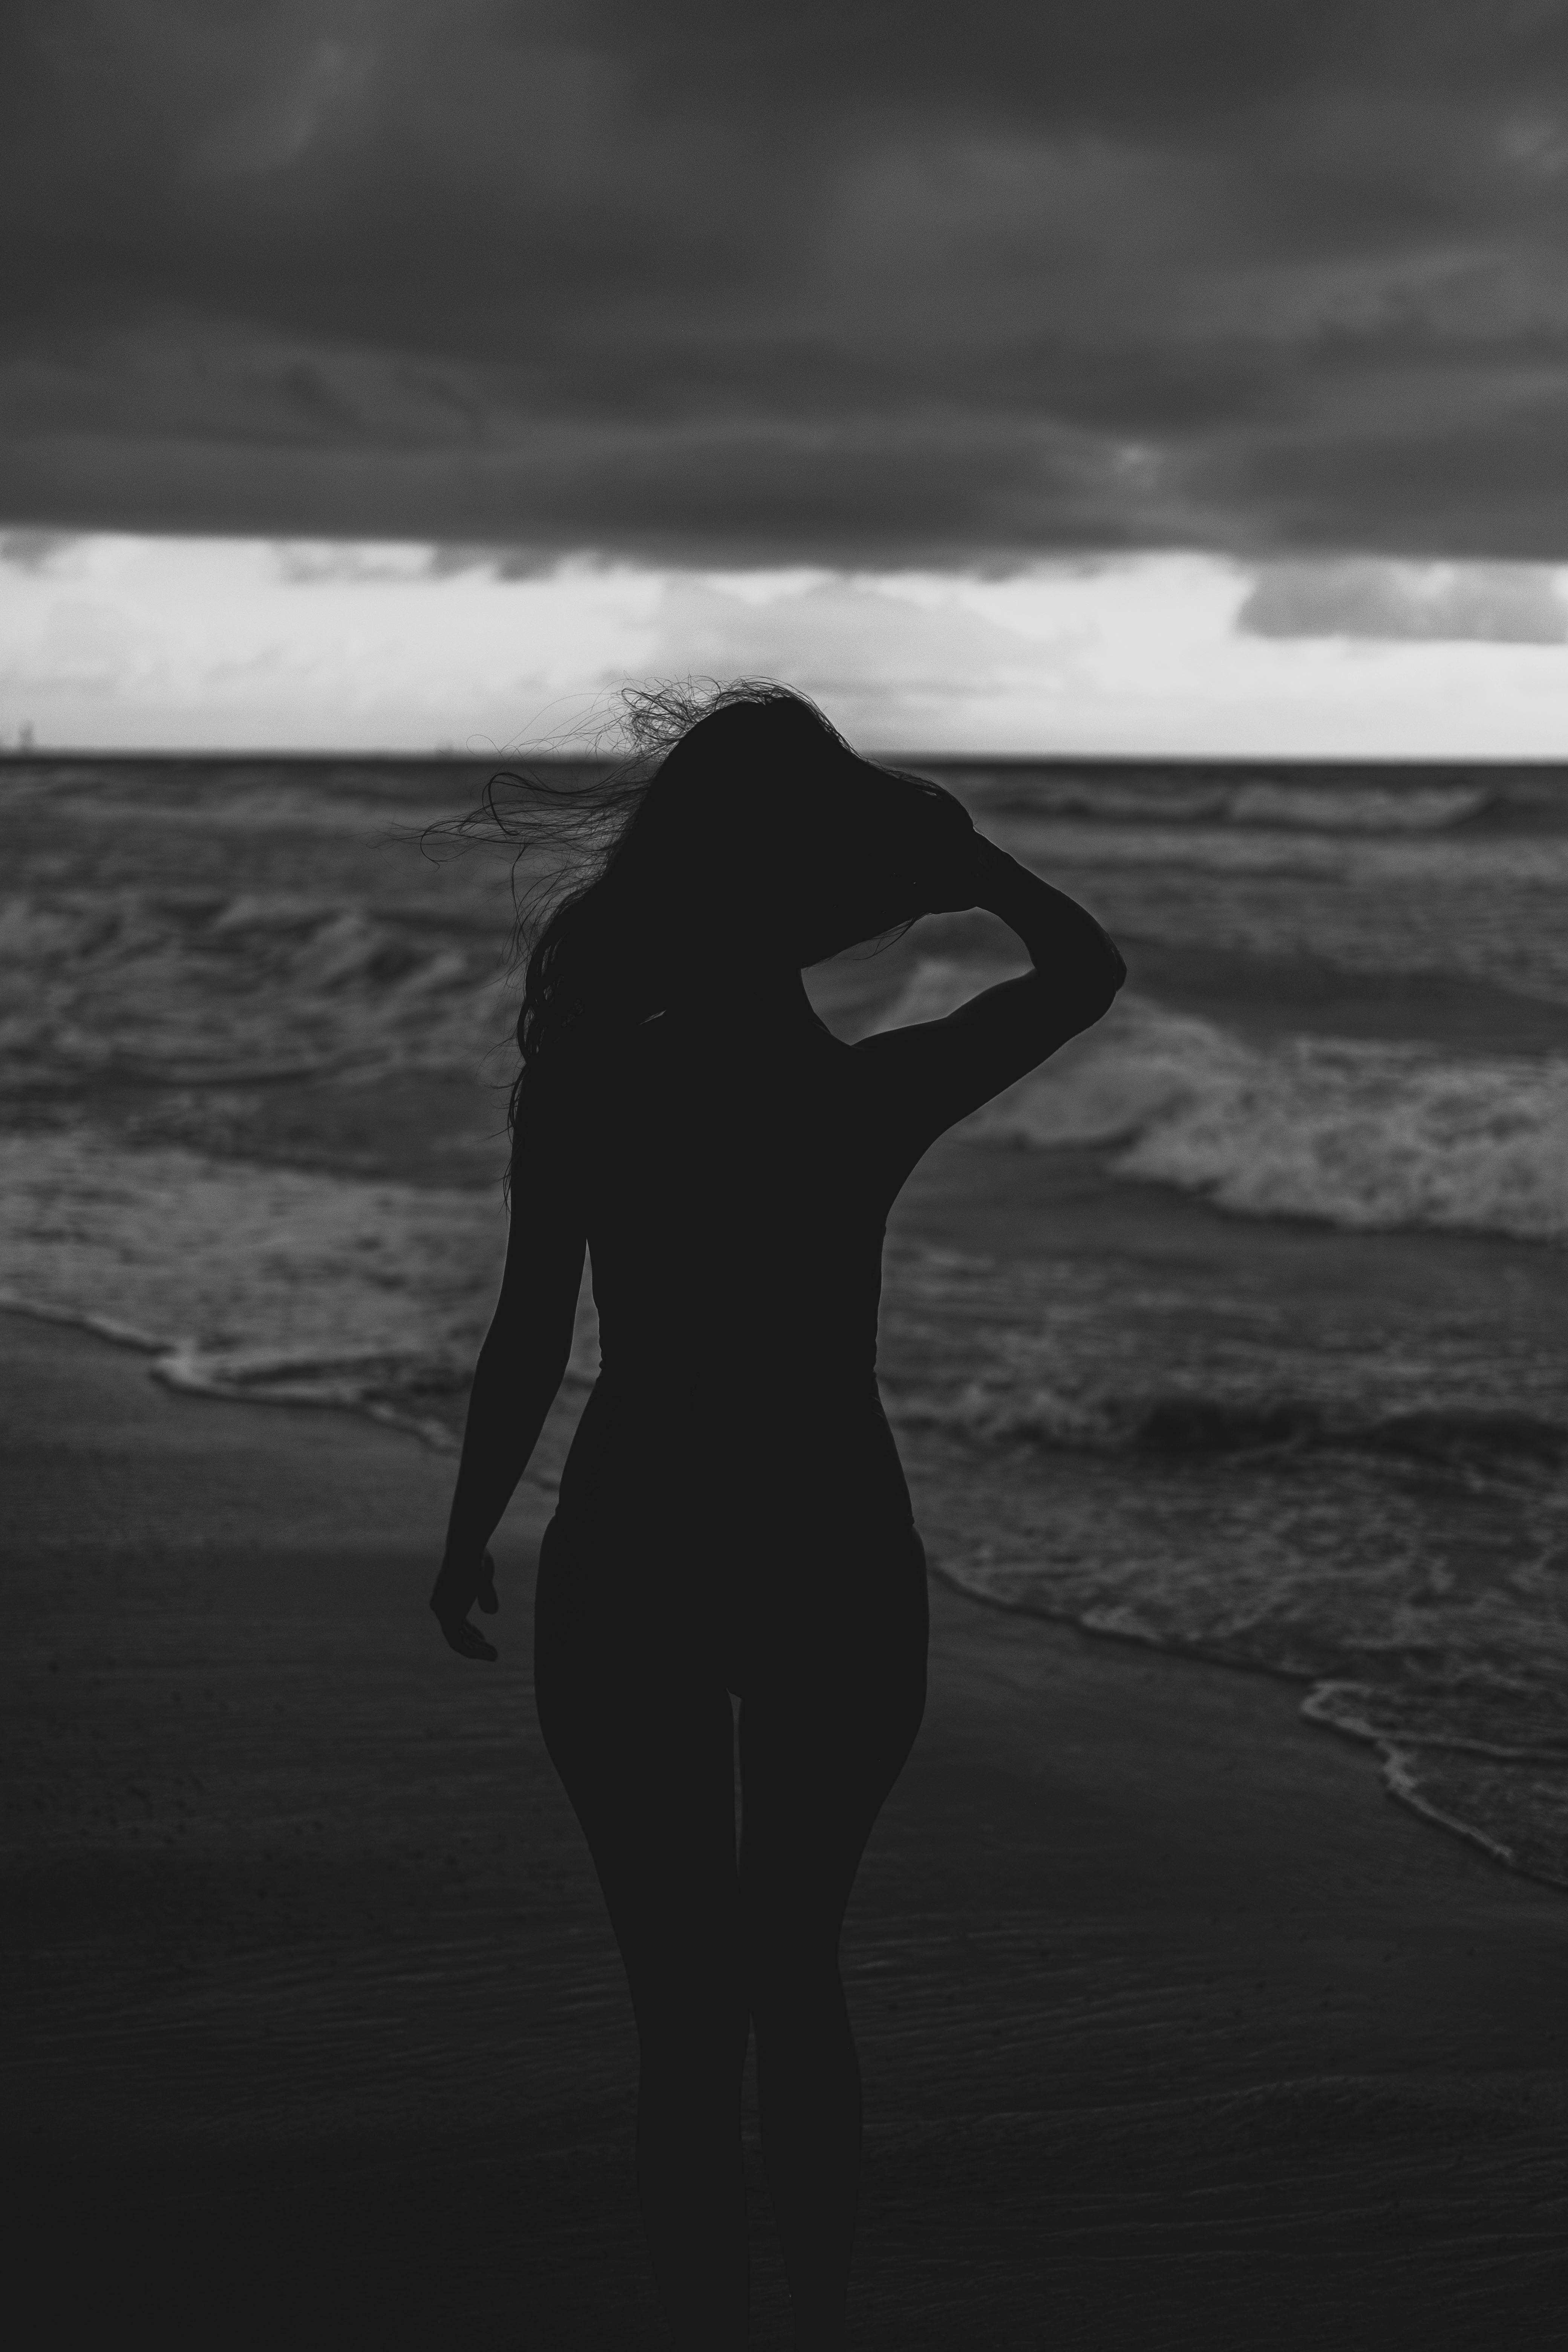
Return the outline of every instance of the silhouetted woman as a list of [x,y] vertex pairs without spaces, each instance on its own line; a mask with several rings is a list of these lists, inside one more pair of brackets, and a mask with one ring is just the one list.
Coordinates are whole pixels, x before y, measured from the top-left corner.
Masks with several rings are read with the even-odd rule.
[[[637,2184],[658,2292],[680,2347],[744,2346],[749,2280],[740,2116],[743,2059],[753,2025],[763,2161],[792,2290],[797,2347],[842,2345],[860,2156],[860,2081],[837,1960],[840,1928],[863,1847],[922,1719],[928,1628],[925,1558],[875,1375],[884,1223],[902,1183],[932,1141],[1105,1013],[1125,969],[1095,920],[982,836],[951,794],[857,757],[807,701],[778,687],[736,686],[686,712],[592,878],[555,906],[528,961],[514,1096],[510,1244],[499,1304],[478,1360],[446,1551],[431,1603],[453,1648],[473,1659],[496,1655],[467,1614],[497,1607],[488,1541],[522,1474],[566,1367],[586,1246],[600,1322],[602,1367],[577,1428],[541,1552],[536,1602],[535,1694],[543,1737],[585,1832],[627,1974],[640,2042]],[[801,969],[930,911],[988,908],[1018,933],[1035,967],[941,1019],[843,1045],[812,1011]],[[731,1694],[738,1696],[742,1829],[736,1863]]]

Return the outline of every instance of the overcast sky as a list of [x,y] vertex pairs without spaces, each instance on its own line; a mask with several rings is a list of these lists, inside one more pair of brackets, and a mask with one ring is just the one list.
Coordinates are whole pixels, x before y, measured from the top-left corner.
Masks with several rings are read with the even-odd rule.
[[1233,635],[1561,646],[1564,623],[1552,567],[1568,558],[1568,7],[1556,0],[973,0],[938,8],[925,0],[11,0],[0,62],[0,234],[8,247],[0,394],[0,521],[53,530],[418,544],[501,585],[588,560],[662,576],[799,566],[837,577],[1008,577],[1088,559],[1205,556],[1234,569]]

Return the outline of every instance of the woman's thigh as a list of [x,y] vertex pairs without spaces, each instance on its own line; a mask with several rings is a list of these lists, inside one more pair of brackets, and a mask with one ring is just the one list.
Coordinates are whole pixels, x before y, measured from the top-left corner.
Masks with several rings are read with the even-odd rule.
[[584,1832],[637,1997],[641,1986],[677,1969],[696,1990],[726,1958],[738,1897],[734,1805],[734,1726],[730,1696],[715,1659],[679,1621],[655,1560],[632,1557],[633,1540],[580,1536],[555,1520],[542,1540],[535,1608],[534,1696],[544,1740]]
[[742,1811],[741,1874],[756,1959],[821,1957],[834,1950],[858,1864],[875,1821],[915,1742],[925,1704],[929,1613],[924,1549],[915,1529],[907,1528],[853,1561],[825,1590],[837,1596],[765,1663],[760,1653],[746,1681],[739,1724]]

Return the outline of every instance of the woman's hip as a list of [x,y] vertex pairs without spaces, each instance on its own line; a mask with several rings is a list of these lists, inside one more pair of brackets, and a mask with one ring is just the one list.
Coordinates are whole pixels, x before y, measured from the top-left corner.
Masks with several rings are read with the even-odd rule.
[[716,1679],[740,1696],[766,1684],[825,1687],[854,1683],[868,1698],[881,1685],[923,1678],[929,1621],[924,1547],[911,1520],[849,1521],[810,1528],[712,1526],[691,1515],[682,1525],[605,1512],[578,1517],[557,1512],[542,1543],[535,1609],[535,1672],[549,1682],[587,1675],[664,1690],[688,1677],[710,1685]]

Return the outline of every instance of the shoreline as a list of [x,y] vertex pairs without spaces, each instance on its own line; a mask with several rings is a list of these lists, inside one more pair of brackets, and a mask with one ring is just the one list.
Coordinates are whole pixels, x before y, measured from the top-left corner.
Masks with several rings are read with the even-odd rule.
[[[1187,1649],[1146,1633],[1094,1622],[1092,1613],[1000,1597],[931,1559],[931,1572],[958,1596],[997,1612],[1068,1627],[1099,1642],[1125,1642],[1193,1663],[1304,1688],[1300,1713],[1307,1724],[1373,1752],[1383,1791],[1436,1830],[1464,1840],[1512,1874],[1563,1892],[1563,1879],[1536,1866],[1461,1814],[1443,1810],[1420,1786],[1420,1748],[1346,1718],[1322,1704],[1343,1687],[1339,1679]],[[98,1339],[148,1359],[148,1376],[171,1392],[231,1404],[254,1404],[307,1412],[338,1412],[405,1435],[439,1456],[456,1456],[461,1447],[461,1418],[437,1418],[365,1397],[289,1383],[246,1388],[201,1372],[195,1361],[201,1349],[191,1340],[167,1340],[90,1311],[26,1301],[10,1291],[0,1291],[0,1318],[22,1318]],[[524,1486],[550,1510],[582,1397],[574,1388],[556,1402],[540,1444],[554,1470],[524,1474]],[[913,1194],[925,1204],[921,1187]]]
[[1370,1728],[1359,1728],[1320,1706],[1321,1699],[1345,1686],[1335,1681],[1250,1661],[1230,1660],[1180,1649],[1144,1634],[1095,1623],[1091,1618],[1005,1600],[966,1583],[938,1562],[928,1562],[931,1575],[964,1600],[1007,1616],[1033,1617],[1042,1622],[1068,1627],[1098,1643],[1128,1643],[1224,1673],[1257,1676],[1307,1692],[1297,1710],[1301,1720],[1372,1755],[1383,1793],[1410,1811],[1429,1826],[1466,1842],[1507,1873],[1565,1893],[1561,1881],[1530,1868],[1482,1829],[1442,1811],[1424,1796],[1413,1773],[1409,1748]]
[[[296,1406],[221,1415],[154,1384],[123,1344],[6,1313],[0,1359],[7,1593],[8,2157],[58,2317],[156,2306],[169,2344],[418,2340],[444,2325],[472,2345],[537,2344],[546,2352],[660,2343],[630,2179],[636,2039],[589,1860],[531,1717],[528,1598],[549,1496],[525,1488],[501,1530],[500,1666],[468,1669],[441,1645],[423,1610],[451,1464],[358,1414]],[[927,1722],[861,1866],[843,1958],[866,2084],[867,2161],[850,2340],[859,2347],[1236,2347],[1419,2340],[1444,2352],[1554,2343],[1568,2300],[1560,2133],[1568,2115],[1568,1902],[1377,1795],[1364,1743],[1325,1739],[1275,1680],[986,1605],[935,1580]],[[789,2340],[751,2113],[755,2352]]]

